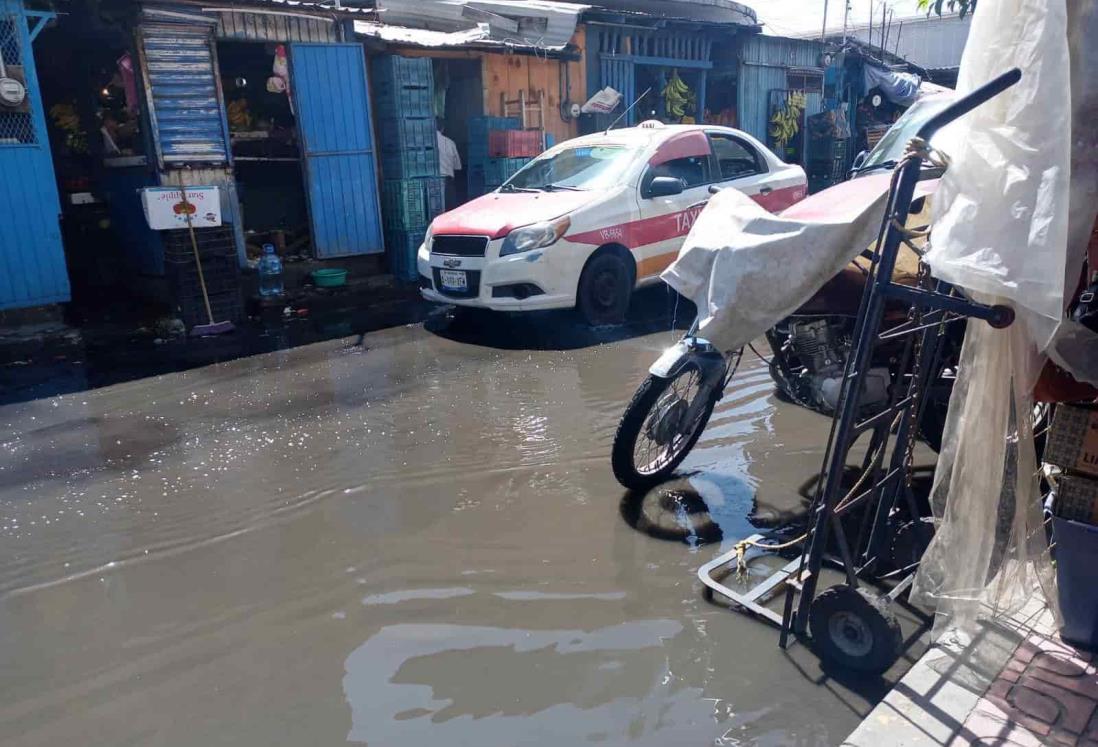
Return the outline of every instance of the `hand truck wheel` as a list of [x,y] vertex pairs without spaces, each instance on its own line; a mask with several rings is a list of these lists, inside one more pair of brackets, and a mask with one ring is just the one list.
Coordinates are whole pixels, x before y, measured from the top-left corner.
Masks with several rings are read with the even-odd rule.
[[887,602],[863,590],[840,584],[827,589],[813,599],[809,612],[809,628],[814,648],[822,660],[853,671],[879,674],[889,669],[899,657],[902,643],[902,636],[899,625]]

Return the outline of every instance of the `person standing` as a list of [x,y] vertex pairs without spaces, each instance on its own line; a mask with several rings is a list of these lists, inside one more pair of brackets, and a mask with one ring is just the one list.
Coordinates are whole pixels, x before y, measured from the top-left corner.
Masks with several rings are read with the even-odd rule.
[[436,119],[436,127],[439,167],[440,176],[444,177],[445,201],[445,208],[449,210],[457,206],[457,195],[455,179],[455,172],[462,169],[462,165],[456,144],[453,140],[443,134],[443,124],[441,119]]

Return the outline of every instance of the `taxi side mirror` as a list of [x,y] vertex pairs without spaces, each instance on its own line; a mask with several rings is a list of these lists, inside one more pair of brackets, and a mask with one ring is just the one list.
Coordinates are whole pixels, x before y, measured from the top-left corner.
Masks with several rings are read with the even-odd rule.
[[676,177],[664,176],[657,176],[652,179],[648,187],[647,196],[652,197],[671,196],[681,194],[684,190],[684,184],[682,179]]

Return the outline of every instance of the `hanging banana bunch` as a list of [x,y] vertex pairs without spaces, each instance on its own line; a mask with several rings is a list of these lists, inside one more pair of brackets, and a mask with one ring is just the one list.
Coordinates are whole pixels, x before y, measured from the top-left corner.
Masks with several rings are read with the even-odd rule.
[[780,148],[784,148],[796,135],[800,127],[800,123],[806,104],[805,94],[800,91],[791,91],[786,98],[783,107],[774,113],[770,121],[769,134],[774,143]]
[[669,119],[681,119],[686,113],[687,108],[696,108],[696,95],[678,75],[677,69],[674,69],[670,78],[662,92],[665,104],[665,110]]

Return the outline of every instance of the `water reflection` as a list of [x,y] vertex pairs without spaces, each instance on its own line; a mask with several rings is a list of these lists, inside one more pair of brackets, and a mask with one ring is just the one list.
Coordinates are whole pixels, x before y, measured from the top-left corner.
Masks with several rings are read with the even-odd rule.
[[483,626],[443,624],[399,624],[385,627],[347,657],[343,689],[353,717],[348,740],[376,745],[404,744],[511,745],[528,741],[561,744],[603,740],[620,735],[626,723],[633,744],[666,744],[653,733],[660,723],[697,712],[699,690],[673,686],[666,674],[665,642],[682,633],[683,625],[675,620],[654,619],[627,622],[592,630],[528,630]]

